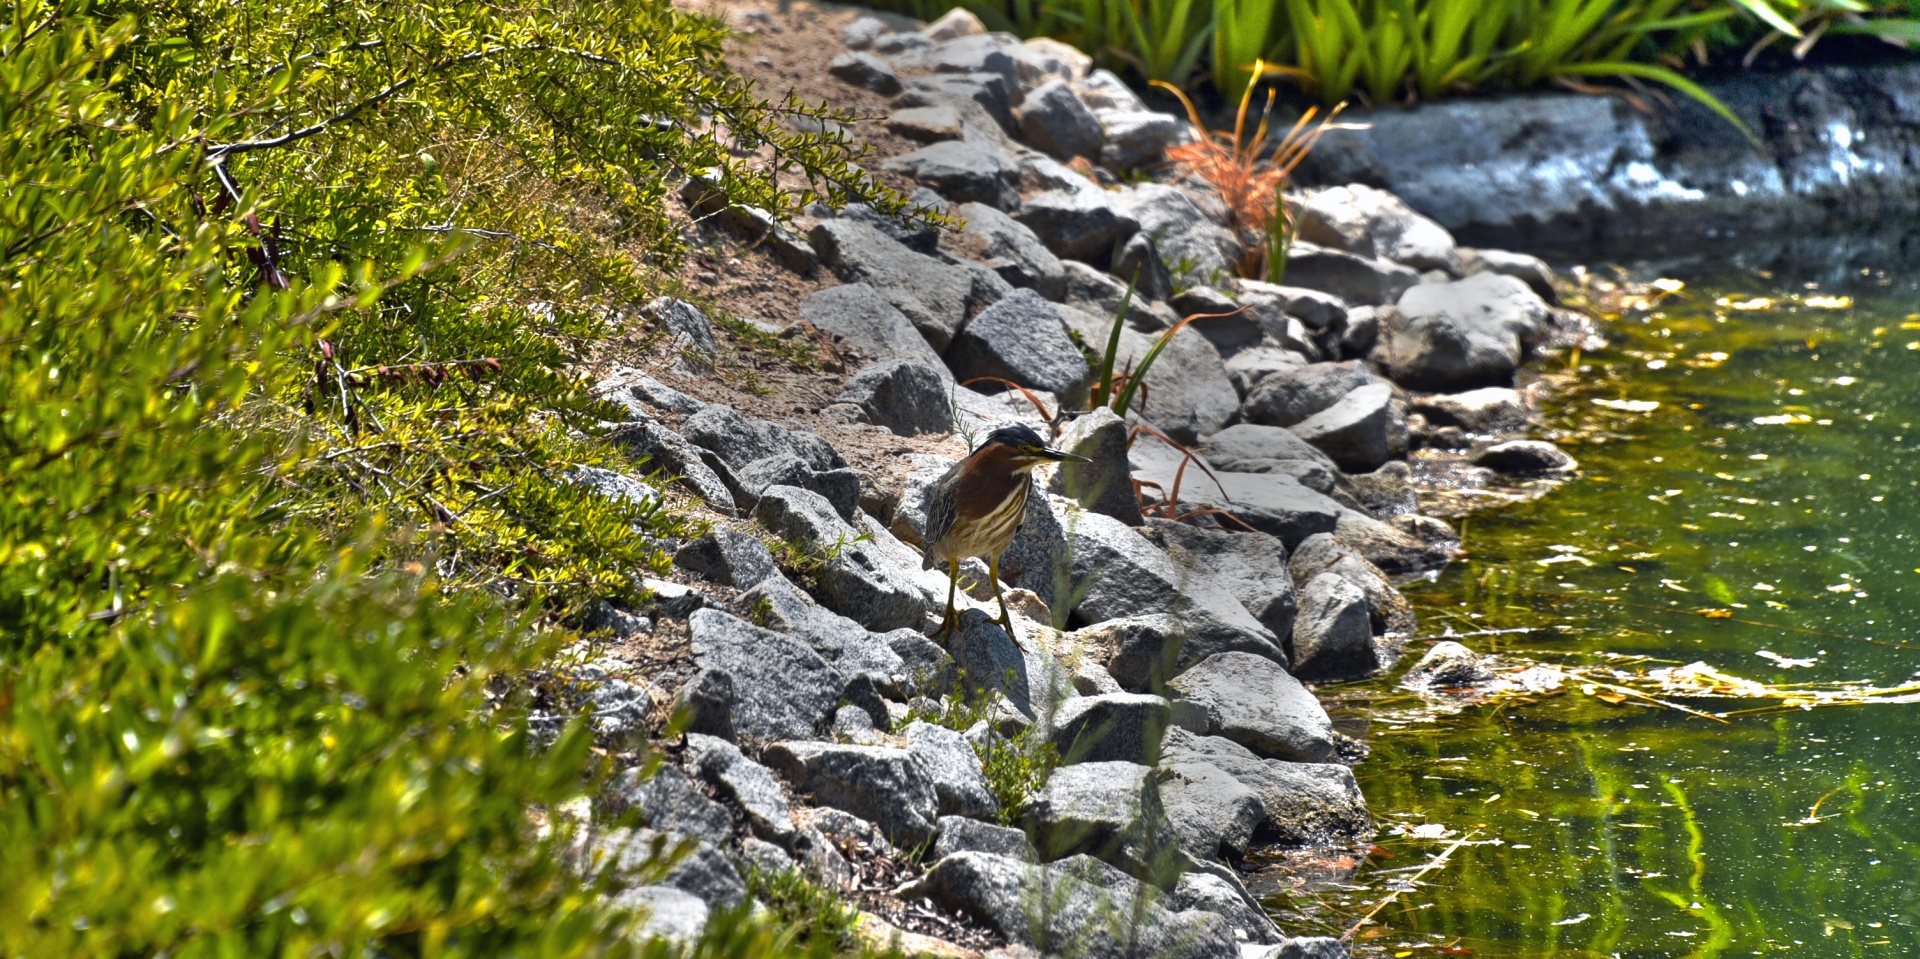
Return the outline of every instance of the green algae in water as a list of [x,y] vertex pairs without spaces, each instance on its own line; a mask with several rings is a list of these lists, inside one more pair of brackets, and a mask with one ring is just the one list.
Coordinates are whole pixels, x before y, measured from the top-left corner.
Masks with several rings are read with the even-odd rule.
[[[1695,662],[1766,683],[1821,681],[1899,687],[1920,673],[1920,342],[1920,296],[1913,289],[1854,292],[1854,301],[1806,288],[1766,290],[1751,282],[1687,290],[1608,326],[1614,345],[1549,416],[1583,473],[1546,498],[1469,520],[1468,559],[1409,591],[1429,639],[1450,628],[1475,650],[1551,662],[1603,663],[1608,655]],[[1399,894],[1354,945],[1364,953],[1511,957],[1900,956],[1920,951],[1920,729],[1915,705],[1864,705],[1713,722],[1673,710],[1608,704],[1578,691],[1436,716],[1387,680],[1330,692],[1370,704],[1372,757],[1356,771],[1383,827],[1384,858],[1371,858],[1350,891],[1320,891],[1319,922],[1357,915],[1455,837],[1479,830],[1446,867]]]

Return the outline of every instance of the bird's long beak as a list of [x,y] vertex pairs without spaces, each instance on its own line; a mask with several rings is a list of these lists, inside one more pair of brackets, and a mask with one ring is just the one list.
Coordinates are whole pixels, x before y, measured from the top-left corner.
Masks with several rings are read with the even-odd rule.
[[1055,461],[1069,461],[1087,463],[1091,463],[1092,459],[1053,448],[1043,448],[1037,453],[1040,457]]

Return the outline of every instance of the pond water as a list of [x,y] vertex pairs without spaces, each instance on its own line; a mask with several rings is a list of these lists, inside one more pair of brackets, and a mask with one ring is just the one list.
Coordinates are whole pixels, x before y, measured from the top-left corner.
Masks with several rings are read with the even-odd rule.
[[[1544,498],[1466,520],[1467,559],[1407,593],[1420,610],[1425,641],[1453,631],[1475,650],[1562,666],[1633,672],[1697,662],[1763,684],[1846,683],[1897,689],[1920,681],[1920,295],[1910,278],[1857,272],[1849,285],[1745,276],[1703,280],[1606,326],[1614,347],[1593,358],[1579,388],[1555,400],[1547,419],[1582,465],[1581,475]],[[1902,956],[1920,952],[1920,705],[1890,702],[1741,713],[1724,721],[1637,702],[1575,680],[1556,693],[1438,710],[1387,680],[1325,691],[1370,714],[1371,758],[1356,770],[1384,832],[1356,874],[1277,901],[1281,913],[1335,934],[1393,894],[1354,943],[1364,955],[1517,957]],[[1672,706],[1713,713],[1768,707],[1772,702],[1670,697]],[[1443,866],[1418,871],[1462,838]]]

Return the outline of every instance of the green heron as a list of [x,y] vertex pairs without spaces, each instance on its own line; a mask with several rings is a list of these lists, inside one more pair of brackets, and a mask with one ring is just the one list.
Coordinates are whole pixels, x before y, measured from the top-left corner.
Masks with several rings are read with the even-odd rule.
[[980,446],[935,481],[928,495],[923,570],[944,564],[950,578],[949,596],[938,636],[949,634],[957,625],[954,591],[961,561],[971,556],[987,559],[995,595],[1000,607],[1000,623],[1012,637],[1011,619],[999,586],[998,561],[1021,526],[1032,485],[1030,470],[1041,462],[1069,460],[1091,462],[1087,458],[1048,447],[1036,431],[1022,424],[995,429]]

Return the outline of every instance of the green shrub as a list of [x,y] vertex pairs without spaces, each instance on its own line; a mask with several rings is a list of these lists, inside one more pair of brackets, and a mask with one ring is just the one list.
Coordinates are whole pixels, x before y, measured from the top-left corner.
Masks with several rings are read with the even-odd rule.
[[[770,170],[736,162],[728,147],[763,142],[831,199],[852,192],[888,205],[828,141],[780,133],[776,112],[716,68],[721,30],[657,0],[550,4],[166,1],[137,3],[17,2],[0,25],[0,157],[10,181],[0,200],[0,490],[0,933],[0,956],[622,956],[626,920],[567,863],[568,828],[536,832],[530,814],[583,794],[599,774],[580,723],[542,752],[531,749],[512,680],[567,638],[556,617],[596,596],[637,598],[640,574],[663,562],[649,538],[681,527],[649,498],[609,499],[569,480],[577,467],[609,459],[591,431],[599,413],[566,363],[641,297],[677,251],[660,195],[674,170],[721,167],[736,199],[784,210]],[[706,955],[773,955],[774,930],[749,922]]]

